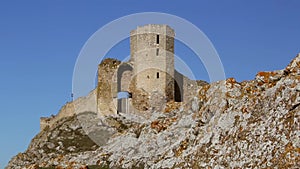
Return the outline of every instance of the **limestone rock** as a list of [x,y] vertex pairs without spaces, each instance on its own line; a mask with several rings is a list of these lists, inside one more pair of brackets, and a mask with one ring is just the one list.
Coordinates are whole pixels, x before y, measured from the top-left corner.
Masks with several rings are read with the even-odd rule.
[[[67,117],[56,123],[54,127],[41,131],[32,141],[27,151],[19,154],[12,159],[7,167],[9,169],[47,167],[54,165],[58,168],[90,168],[94,167],[121,168],[257,168],[299,168],[300,164],[300,67],[299,54],[288,66],[285,70],[270,72],[259,72],[254,80],[239,82],[232,78],[210,84],[202,85],[191,102],[178,104],[170,102],[166,104],[166,109],[162,112],[153,110],[149,118],[135,114],[123,113],[98,117],[95,113],[86,113],[76,116]],[[95,144],[98,140],[103,140],[99,145]]]

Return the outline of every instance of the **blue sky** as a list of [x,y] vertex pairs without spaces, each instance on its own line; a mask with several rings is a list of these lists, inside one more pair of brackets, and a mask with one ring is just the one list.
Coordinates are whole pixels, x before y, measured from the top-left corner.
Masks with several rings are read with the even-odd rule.
[[[160,1],[156,0],[148,1],[129,0],[109,1],[72,1],[68,0],[62,1],[57,0],[47,1],[12,1],[0,1],[0,108],[1,112],[0,129],[2,136],[0,140],[0,168],[3,168],[11,157],[19,152],[23,152],[27,147],[30,141],[39,132],[39,117],[57,113],[61,106],[71,99],[70,94],[72,90],[72,75],[77,56],[87,40],[93,33],[106,24],[120,17],[139,12],[163,12],[179,16],[193,23],[205,33],[214,45],[224,66],[227,77],[235,77],[239,81],[253,79],[257,71],[283,69],[300,51],[300,14],[299,10],[300,2],[296,0],[236,1],[179,1],[170,0]],[[128,41],[124,41],[108,54],[108,56],[125,56],[129,55],[129,49],[126,48]],[[206,80],[207,75],[196,75]],[[184,46],[178,52],[184,54]],[[199,69],[204,70],[200,63]]]

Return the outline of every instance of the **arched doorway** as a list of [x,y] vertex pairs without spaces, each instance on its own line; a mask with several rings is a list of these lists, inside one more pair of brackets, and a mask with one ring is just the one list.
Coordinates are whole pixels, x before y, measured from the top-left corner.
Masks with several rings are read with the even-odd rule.
[[130,103],[129,99],[133,96],[132,95],[129,91],[129,85],[130,85],[133,73],[133,69],[131,65],[127,63],[123,63],[118,67],[117,76],[117,93],[118,91],[117,97],[118,101],[117,104],[118,112],[128,113],[130,110]]

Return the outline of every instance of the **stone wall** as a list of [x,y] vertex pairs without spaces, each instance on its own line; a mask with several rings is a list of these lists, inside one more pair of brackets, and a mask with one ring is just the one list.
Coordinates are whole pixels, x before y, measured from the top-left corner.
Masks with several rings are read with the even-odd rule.
[[96,91],[97,90],[94,90],[90,92],[88,96],[82,97],[79,98],[71,102],[66,103],[60,110],[58,114],[54,116],[53,114],[51,117],[44,117],[40,118],[40,129],[42,130],[48,127],[52,127],[57,121],[65,117],[73,116],[73,115],[84,112],[97,112]]
[[98,68],[98,75],[97,96],[97,106],[98,114],[101,115],[107,115],[117,113],[117,103],[114,101],[116,97],[117,98],[117,70],[121,62],[115,59],[109,59],[111,58],[103,60],[99,65]]
[[203,86],[209,83],[199,80],[192,80],[175,70],[175,76],[174,80],[175,86],[175,101],[178,102],[187,102],[197,96],[198,91],[199,87]]
[[[168,102],[173,101],[177,102],[188,101],[193,98],[198,89],[197,81],[191,80],[178,72],[174,68],[174,38],[175,34],[173,29],[166,25],[145,25],[130,32],[130,45],[131,57],[129,62],[121,62],[115,59],[106,59],[101,62],[98,67],[98,81],[97,88],[90,93],[87,97],[80,98],[63,106],[58,115],[47,118],[41,118],[41,130],[48,126],[52,126],[56,121],[64,117],[71,116],[77,113],[88,111],[96,112],[100,115],[116,114],[119,109],[123,108],[132,113],[139,113],[141,112],[148,113],[154,110],[161,111]],[[132,94],[132,99],[118,101],[117,94],[125,91]],[[130,104],[125,108],[125,102]]]

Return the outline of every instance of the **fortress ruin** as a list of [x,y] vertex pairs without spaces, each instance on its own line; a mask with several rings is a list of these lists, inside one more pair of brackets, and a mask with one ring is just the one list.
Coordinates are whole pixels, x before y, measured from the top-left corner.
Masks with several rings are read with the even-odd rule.
[[[41,118],[41,129],[51,125],[60,118],[72,115],[86,111],[90,111],[97,112],[101,115],[105,115],[121,113],[130,113],[147,115],[151,115],[151,111],[163,111],[166,104],[172,102],[185,102],[189,101],[191,97],[194,97],[200,85],[206,84],[207,82],[191,80],[175,70],[174,63],[174,43],[175,33],[173,29],[167,25],[148,24],[140,27],[130,32],[130,58],[128,62],[121,62],[114,59],[106,59],[98,66],[98,82],[97,87],[87,96],[66,104],[57,115],[49,118]],[[121,93],[124,95],[120,97]]]

